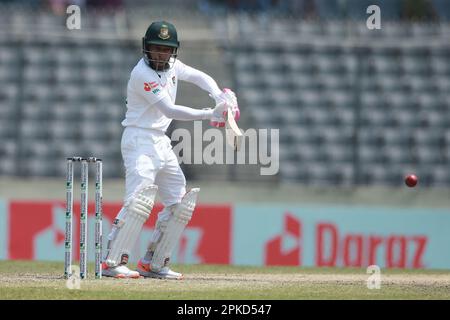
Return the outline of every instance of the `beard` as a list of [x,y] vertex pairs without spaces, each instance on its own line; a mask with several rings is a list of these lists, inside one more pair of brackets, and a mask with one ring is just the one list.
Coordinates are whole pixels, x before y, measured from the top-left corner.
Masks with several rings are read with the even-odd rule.
[[153,69],[157,71],[163,71],[169,68],[169,63],[168,61],[158,60],[151,60],[150,62]]

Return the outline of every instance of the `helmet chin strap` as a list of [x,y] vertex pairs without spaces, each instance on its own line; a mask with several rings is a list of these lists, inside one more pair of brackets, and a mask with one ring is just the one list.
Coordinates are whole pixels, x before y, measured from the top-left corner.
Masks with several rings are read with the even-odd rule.
[[145,61],[147,65],[151,68],[156,71],[166,71],[172,68],[176,60],[177,56],[177,51],[175,48],[174,53],[173,52],[170,56],[169,60],[167,61],[152,59],[151,58],[151,51],[147,50],[143,50],[144,58]]

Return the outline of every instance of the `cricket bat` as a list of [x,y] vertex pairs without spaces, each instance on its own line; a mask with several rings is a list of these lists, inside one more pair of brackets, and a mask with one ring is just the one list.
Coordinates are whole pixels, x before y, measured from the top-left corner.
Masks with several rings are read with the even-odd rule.
[[235,151],[239,151],[240,150],[241,142],[242,144],[243,135],[236,122],[232,113],[231,108],[228,108],[226,126],[225,124],[226,138],[227,142]]

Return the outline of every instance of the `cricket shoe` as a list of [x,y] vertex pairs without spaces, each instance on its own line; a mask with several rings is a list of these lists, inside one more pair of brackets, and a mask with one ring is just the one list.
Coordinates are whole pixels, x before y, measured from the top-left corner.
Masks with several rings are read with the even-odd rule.
[[140,275],[144,277],[161,279],[182,280],[184,276],[180,273],[172,271],[168,266],[164,267],[158,272],[156,272],[152,271],[149,263],[143,263],[141,258],[137,265],[137,271]]
[[131,270],[125,265],[120,265],[113,267],[109,267],[106,263],[102,263],[102,275],[107,277],[122,278],[134,278],[132,279],[140,278],[140,274],[136,271]]

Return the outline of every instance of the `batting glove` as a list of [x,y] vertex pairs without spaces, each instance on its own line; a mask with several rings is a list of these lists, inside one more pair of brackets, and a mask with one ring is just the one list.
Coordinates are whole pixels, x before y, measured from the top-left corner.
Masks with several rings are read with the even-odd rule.
[[[237,99],[235,94],[232,90],[228,88],[224,88],[222,92],[220,94],[216,95],[209,95],[216,101],[216,105],[218,105],[223,102],[225,102],[231,109],[233,115],[236,121],[239,120],[240,116],[240,110],[238,106]],[[225,121],[227,114],[228,111],[226,107],[225,113],[223,117],[223,119],[218,119],[222,121],[213,122],[215,121],[211,120],[211,125],[217,127],[222,127],[225,125]]]

